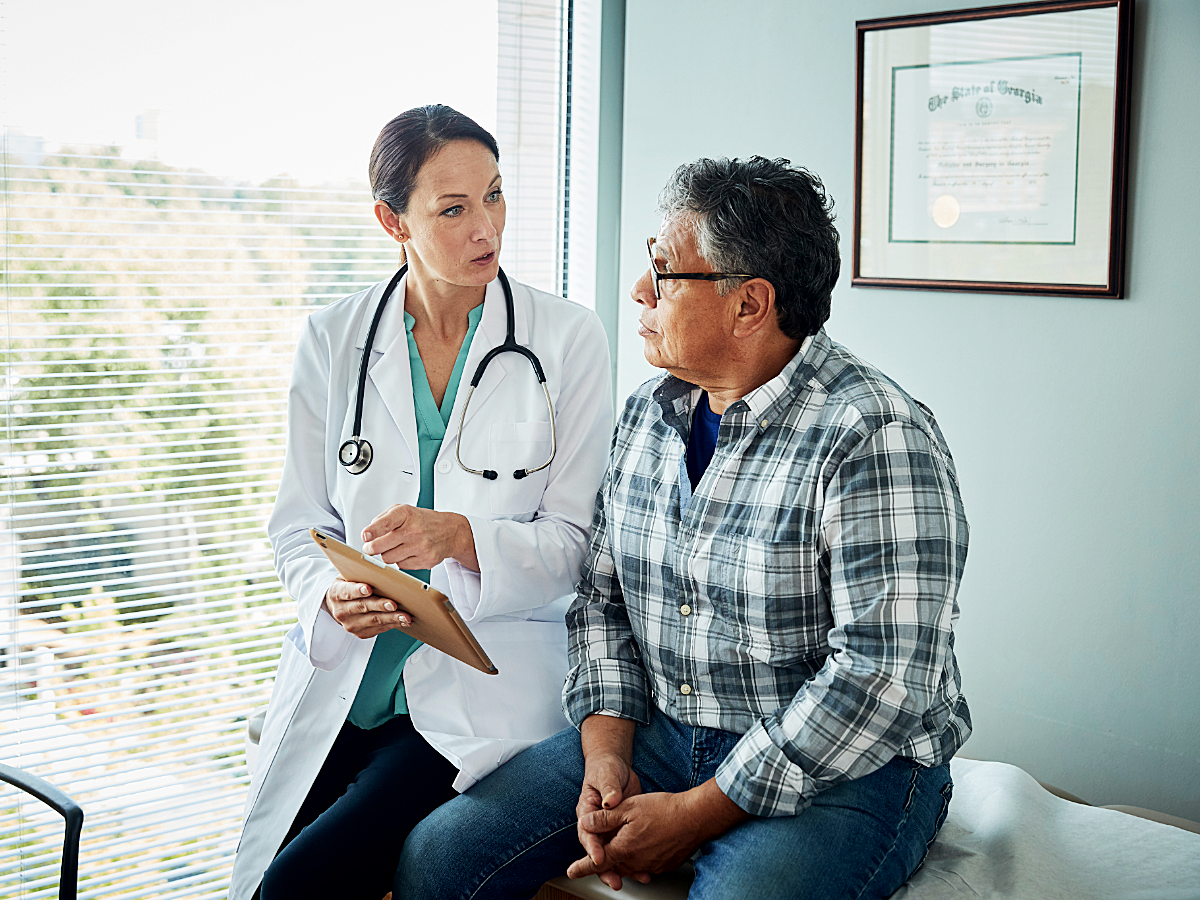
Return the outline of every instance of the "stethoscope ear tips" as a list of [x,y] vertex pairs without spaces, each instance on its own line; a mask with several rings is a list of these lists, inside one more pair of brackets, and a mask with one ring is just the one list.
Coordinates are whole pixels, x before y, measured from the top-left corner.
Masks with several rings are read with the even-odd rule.
[[340,446],[338,454],[340,463],[347,469],[350,474],[360,474],[368,468],[372,460],[373,452],[370,443],[366,440],[355,437],[347,440]]
[[481,475],[487,480],[497,480],[499,474],[494,470],[484,470]]
[[527,469],[518,469],[513,471],[513,475],[514,479],[520,480],[527,476],[529,473]]

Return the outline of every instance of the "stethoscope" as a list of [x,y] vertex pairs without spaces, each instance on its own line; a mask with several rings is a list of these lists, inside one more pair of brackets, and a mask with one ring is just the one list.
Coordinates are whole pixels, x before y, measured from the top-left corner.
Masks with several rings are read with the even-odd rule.
[[[507,322],[506,337],[503,343],[491,349],[480,362],[473,376],[460,416],[455,454],[457,463],[464,471],[491,480],[498,479],[498,472],[490,469],[476,470],[464,464],[461,458],[461,444],[463,427],[473,392],[479,384],[489,363],[497,356],[506,352],[515,352],[525,357],[531,364],[544,393],[549,413],[551,430],[551,451],[546,461],[535,468],[514,470],[514,479],[522,479],[549,466],[556,455],[556,437],[555,416],[543,369],[537,356],[529,348],[516,343],[514,302],[508,279],[502,269],[498,269],[498,275],[504,292]],[[377,307],[368,332],[360,365],[353,431],[353,436],[341,444],[338,452],[339,462],[352,474],[361,474],[370,466],[373,456],[371,444],[360,436],[366,381],[371,350],[384,309],[396,286],[409,267],[405,263],[389,283]]]

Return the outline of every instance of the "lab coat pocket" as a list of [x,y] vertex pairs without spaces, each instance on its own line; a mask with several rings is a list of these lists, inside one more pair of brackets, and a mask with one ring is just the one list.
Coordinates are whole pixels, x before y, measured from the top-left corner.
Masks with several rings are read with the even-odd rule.
[[316,671],[308,659],[307,653],[303,648],[302,628],[298,625],[293,627],[283,642],[282,651],[269,703],[259,728],[257,745],[268,758],[272,757],[304,694]]
[[263,706],[253,710],[247,717],[247,731],[244,743],[244,749],[247,769],[252,776],[255,769],[263,728],[269,707]]
[[428,647],[420,648],[406,663],[404,677],[414,727],[439,751],[461,769],[454,787],[461,792],[517,753],[570,725],[561,709],[560,697],[567,666],[564,623],[509,620],[486,620],[472,625],[472,630],[499,670],[499,675],[486,675]]
[[496,516],[515,517],[529,520],[538,508],[548,480],[549,466],[520,479],[513,477],[516,470],[537,468],[548,460],[551,450],[551,426],[549,422],[525,422],[495,423],[490,426],[487,467],[495,470],[499,477],[489,482],[491,513]]
[[561,708],[561,693],[567,669],[565,624],[561,622],[526,621],[483,622],[473,627],[477,637],[499,670],[499,675],[491,676],[472,670],[464,671],[465,686],[469,696],[471,724],[475,735],[511,739],[528,745],[558,732],[569,724]]

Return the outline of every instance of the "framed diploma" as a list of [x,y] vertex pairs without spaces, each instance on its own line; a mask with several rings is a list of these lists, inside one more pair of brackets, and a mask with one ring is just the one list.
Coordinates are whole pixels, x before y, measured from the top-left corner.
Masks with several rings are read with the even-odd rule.
[[1107,297],[1122,297],[1132,9],[1134,0],[1081,0],[1077,2],[1043,2],[857,22],[857,115],[853,286]]

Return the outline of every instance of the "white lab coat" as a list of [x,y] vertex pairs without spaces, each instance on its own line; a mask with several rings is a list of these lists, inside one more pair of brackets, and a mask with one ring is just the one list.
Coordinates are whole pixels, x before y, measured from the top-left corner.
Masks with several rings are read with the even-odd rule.
[[[478,574],[449,559],[432,570],[431,584],[447,594],[500,671],[487,676],[425,645],[406,662],[403,676],[412,722],[417,730],[461,771],[453,784],[460,792],[523,749],[569,725],[559,700],[566,669],[566,638],[563,617],[577,578],[611,438],[612,406],[607,338],[597,316],[586,308],[511,280],[517,340],[539,355],[556,414],[557,452],[551,467],[516,481],[512,470],[541,464],[550,453],[550,427],[545,398],[528,362],[516,353],[501,354],[491,362],[470,403],[462,440],[463,463],[500,472],[493,482],[465,472],[455,462],[455,435],[469,383],[481,357],[506,337],[504,292],[497,279],[486,288],[484,309],[468,355],[434,477],[435,509],[461,513],[470,521],[480,567]],[[352,434],[357,376],[366,334],[386,281],[310,315],[298,342],[288,403],[287,451],[281,485],[269,526],[279,577],[298,608],[298,623],[286,637],[250,787],[229,898],[248,900],[274,856],[349,713],[375,640],[359,640],[343,630],[321,605],[336,572],[307,533],[312,526],[359,547],[361,530],[388,506],[418,502],[420,474],[408,345],[403,319],[405,280],[400,280],[374,340],[364,402],[362,432],[374,448],[373,462],[363,475],[350,475],[338,462],[338,445]]]

